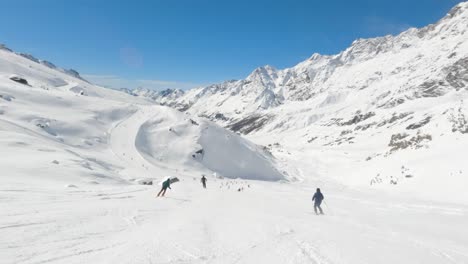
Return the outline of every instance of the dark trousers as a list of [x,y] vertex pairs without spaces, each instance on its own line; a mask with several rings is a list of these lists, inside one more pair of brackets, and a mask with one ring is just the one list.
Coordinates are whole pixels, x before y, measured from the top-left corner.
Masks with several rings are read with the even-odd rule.
[[319,202],[315,202],[314,205],[314,210],[316,214],[318,214],[317,209],[318,207],[320,214],[323,214],[323,211],[320,205],[321,205],[321,201]]
[[206,188],[206,182],[202,182],[203,186],[203,188]]
[[159,197],[160,195],[163,196],[164,196],[167,189],[168,188],[162,188],[158,194],[157,196]]

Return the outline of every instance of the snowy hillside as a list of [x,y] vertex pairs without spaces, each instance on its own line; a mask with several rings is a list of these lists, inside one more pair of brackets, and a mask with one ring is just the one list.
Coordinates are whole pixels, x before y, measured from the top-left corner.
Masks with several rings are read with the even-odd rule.
[[275,155],[288,150],[295,157],[311,160],[318,156],[322,159],[340,161],[340,166],[331,166],[328,175],[343,183],[419,193],[430,198],[443,186],[456,192],[455,200],[468,200],[462,187],[467,185],[468,168],[464,160],[468,140],[468,1],[455,6],[446,16],[436,23],[419,29],[412,28],[396,36],[387,36],[371,39],[360,39],[353,42],[350,47],[336,55],[326,55],[314,54],[307,60],[291,68],[280,70],[267,66],[256,69],[244,80],[225,82],[191,90],[171,101],[165,100],[161,102],[191,114],[208,118],[232,130],[241,132],[257,143],[270,147]]
[[[186,168],[195,167],[208,173],[216,172],[221,176],[236,178],[266,179],[277,180],[284,178],[274,167],[274,158],[262,149],[246,141],[235,134],[205,121],[195,121],[173,109],[157,106],[151,106],[148,100],[126,95],[116,91],[94,86],[78,78],[74,78],[66,73],[30,60],[6,50],[0,50],[0,71],[1,121],[6,127],[4,131],[25,139],[17,139],[18,145],[11,145],[12,138],[8,137],[7,146],[13,152],[17,148],[24,152],[37,148],[28,155],[36,156],[38,152],[47,152],[38,159],[51,159],[47,163],[54,161],[51,157],[64,155],[68,156],[67,168],[71,170],[80,170],[82,175],[89,175],[91,169],[92,175],[106,179],[122,180],[122,167],[118,159],[128,151],[134,150],[133,156],[126,154],[128,158],[141,160],[142,164],[148,163],[147,159],[160,167],[177,168],[183,163]],[[141,171],[137,174],[129,177],[138,177],[161,178],[160,172]],[[213,145],[205,141],[206,135],[213,132],[220,139]],[[130,126],[135,134],[130,139],[128,129],[120,129],[123,124]],[[204,157],[193,158],[192,154],[204,148]],[[17,77],[25,80],[26,84],[13,81],[10,77]],[[48,147],[37,145],[37,137],[45,144],[52,144]],[[237,152],[229,152],[232,157],[223,153],[228,149],[237,149]],[[23,163],[30,161],[11,156],[17,162]],[[220,165],[212,165],[214,157],[222,157],[214,161]],[[53,173],[44,168],[48,178]],[[61,154],[50,154],[58,150]],[[174,125],[172,132],[167,129]],[[122,147],[123,141],[129,144]],[[113,150],[118,147],[121,153]],[[114,139],[120,132],[122,136]],[[159,163],[155,162],[156,155]],[[94,154],[85,153],[89,151]]]
[[[350,48],[336,55],[314,55],[308,60],[288,69],[279,70],[269,66],[258,68],[244,80],[231,81],[186,91],[173,90],[153,91],[144,89],[117,91],[94,85],[81,78],[77,71],[61,69],[50,62],[0,46],[0,263],[389,263],[468,263],[468,209],[466,148],[468,143],[468,3],[461,3],[436,24],[420,29],[411,29],[397,36],[355,41]],[[315,215],[311,198],[317,187],[323,190],[325,215]],[[167,177],[178,177],[164,197],[155,197]],[[203,188],[200,181],[202,174],[208,178],[207,189]]]

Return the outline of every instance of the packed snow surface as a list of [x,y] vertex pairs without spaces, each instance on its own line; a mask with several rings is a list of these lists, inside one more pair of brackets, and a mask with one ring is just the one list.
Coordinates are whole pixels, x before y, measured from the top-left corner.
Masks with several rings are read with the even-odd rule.
[[[466,99],[468,70],[466,31],[467,3],[462,3],[435,26],[410,31],[398,37],[356,41],[353,46],[336,57],[313,56],[293,69],[279,71],[269,66],[257,69],[239,86],[234,82],[188,91],[166,91],[155,93],[142,90],[130,94],[98,87],[83,80],[76,71],[60,69],[53,64],[25,54],[19,55],[0,44],[0,263],[341,263],[468,263],[468,210],[466,150],[468,133]],[[407,64],[393,58],[421,58],[390,76],[384,71],[378,74],[375,65]],[[324,194],[324,215],[315,215],[311,198],[318,186]],[[164,197],[157,198],[161,181],[176,176],[180,181],[173,184]],[[307,88],[313,82],[329,84],[320,91]],[[188,106],[183,104],[193,96],[201,100]],[[202,188],[201,175],[208,177],[207,188]],[[417,84],[413,90],[405,86],[405,82]],[[346,87],[346,80],[354,80],[353,87]],[[342,79],[332,76],[336,68]],[[166,106],[154,105],[155,98]],[[441,67],[426,68],[437,63]]]

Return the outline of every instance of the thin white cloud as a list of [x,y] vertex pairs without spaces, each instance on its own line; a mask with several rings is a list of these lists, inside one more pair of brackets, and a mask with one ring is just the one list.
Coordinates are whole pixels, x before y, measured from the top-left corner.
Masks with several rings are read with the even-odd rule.
[[374,34],[382,35],[393,34],[391,35],[396,35],[412,27],[410,25],[406,23],[401,23],[387,20],[387,19],[381,17],[375,16],[368,16],[370,17],[366,17],[364,21],[366,29],[370,32]]
[[158,80],[142,79],[140,80],[136,80],[136,81],[139,85],[139,86],[156,89],[172,88],[176,88],[180,89],[185,90],[197,87],[204,85],[202,84],[188,82],[168,81],[162,80]]
[[134,89],[132,88],[142,87],[150,89],[159,90],[170,88],[175,89],[181,89],[185,90],[201,86],[204,84],[191,83],[189,82],[167,81],[163,80],[143,79],[128,79],[122,78],[118,76],[112,75],[103,75],[85,74],[81,75],[86,79],[95,84],[110,88],[116,89],[125,88]]

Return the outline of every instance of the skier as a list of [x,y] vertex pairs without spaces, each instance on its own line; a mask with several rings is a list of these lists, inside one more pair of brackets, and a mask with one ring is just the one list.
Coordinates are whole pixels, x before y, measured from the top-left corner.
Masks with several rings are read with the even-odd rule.
[[162,187],[160,191],[157,196],[158,198],[161,194],[162,197],[165,195],[167,188],[172,189],[170,188],[171,180],[169,177],[167,180],[162,183]]
[[201,179],[201,181],[204,189],[205,187],[206,189],[206,184],[207,180],[204,174]]
[[321,203],[324,199],[324,195],[321,192],[320,188],[317,188],[316,192],[313,196],[312,201],[314,201],[314,210],[317,215],[318,215],[317,208],[319,209],[320,213],[320,214],[324,214],[322,208],[320,207]]

